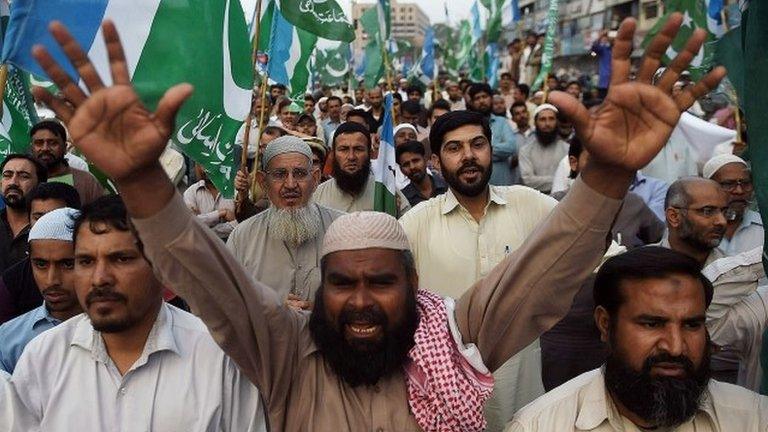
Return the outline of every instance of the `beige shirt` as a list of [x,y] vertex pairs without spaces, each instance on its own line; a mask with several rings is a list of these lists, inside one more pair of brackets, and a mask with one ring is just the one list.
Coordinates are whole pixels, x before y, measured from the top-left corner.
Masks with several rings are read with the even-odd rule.
[[523,183],[528,186],[545,193],[551,193],[555,172],[560,162],[563,158],[568,156],[569,144],[559,138],[554,142],[546,146],[542,145],[535,137],[521,147],[519,153],[519,159],[520,171]]
[[[372,211],[374,206],[375,184],[375,179],[372,172],[368,179],[365,187],[361,195],[353,196],[343,191],[338,187],[334,178],[332,178],[318,185],[313,195],[313,200],[319,204],[342,212],[349,213],[359,211]],[[410,209],[410,205],[406,197],[398,190],[397,195],[400,216]]]
[[[619,414],[615,405],[606,391],[602,369],[597,369],[581,375],[554,389],[519,412],[506,431],[513,432],[552,432],[581,431],[604,432],[641,432],[639,428],[627,419]],[[768,398],[737,386],[710,380],[707,391],[707,397],[704,398],[698,411],[691,420],[673,429],[674,432],[765,432],[768,428]]]
[[297,247],[275,238],[271,235],[268,220],[268,212],[263,212],[246,220],[237,227],[230,236],[227,245],[234,256],[248,271],[255,279],[276,290],[280,298],[284,299],[290,294],[294,294],[305,300],[313,300],[315,292],[320,285],[320,252],[325,232],[332,222],[344,213],[311,203],[309,205],[316,207],[319,212],[321,224],[317,237],[302,244]]
[[234,200],[224,198],[219,191],[215,197],[206,187],[204,180],[201,180],[187,188],[183,195],[185,203],[190,210],[197,214],[197,218],[204,224],[213,230],[216,235],[222,239],[226,240],[238,224],[236,220],[232,221],[222,221],[219,216],[219,210],[229,210],[234,213],[235,208],[234,204]]
[[[214,338],[258,387],[266,405],[271,427],[275,431],[418,431],[418,426],[408,407],[406,382],[400,372],[384,378],[375,386],[351,387],[335,375],[316,348],[307,326],[308,316],[286,307],[274,290],[254,280],[213,234],[194,219],[177,195],[165,208],[149,218],[133,220],[150,261],[161,280],[186,300],[212,331]],[[604,197],[577,180],[571,191],[527,242],[457,300],[454,314],[464,344],[475,343],[488,370],[494,371],[515,353],[527,346],[566,314],[579,286],[572,281],[585,279],[602,258],[612,222],[622,202]]]

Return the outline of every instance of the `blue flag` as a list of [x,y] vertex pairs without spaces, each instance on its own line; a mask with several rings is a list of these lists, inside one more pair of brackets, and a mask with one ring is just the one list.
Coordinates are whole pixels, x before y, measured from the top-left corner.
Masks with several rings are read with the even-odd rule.
[[481,25],[479,9],[477,0],[476,0],[473,5],[471,9],[472,23],[472,43],[474,44],[478,42],[482,37],[482,29]]

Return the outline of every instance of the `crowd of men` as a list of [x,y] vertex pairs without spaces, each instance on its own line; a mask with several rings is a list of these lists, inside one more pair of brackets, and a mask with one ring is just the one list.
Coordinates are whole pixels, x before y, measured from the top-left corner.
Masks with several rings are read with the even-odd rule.
[[[640,64],[631,66],[634,20],[624,21],[613,40],[604,33],[593,48],[600,55],[600,81],[593,91],[550,75],[546,94],[528,94],[541,60],[541,40],[513,41],[497,86],[440,76],[426,91],[403,78],[395,88],[326,89],[293,101],[279,83],[265,97],[254,91],[254,119],[247,144],[243,127],[236,140],[248,151],[234,181],[239,199],[225,199],[199,164],[185,182],[163,160],[176,113],[193,89],[184,83],[169,89],[153,114],[143,106],[131,88],[117,31],[109,21],[102,27],[114,84],[106,87],[65,27],[55,23],[50,30],[76,68],[89,94],[73,83],[43,48],[33,53],[62,92],[56,96],[38,88],[34,95],[59,117],[42,121],[31,130],[29,154],[9,154],[0,166],[4,207],[0,216],[0,431],[337,431],[567,431],[768,431],[768,361],[768,284],[762,262],[764,232],[760,214],[755,211],[749,162],[739,157],[744,143],[736,143],[699,166],[692,152],[669,159],[667,143],[681,115],[715,88],[726,72],[717,67],[696,84],[681,73],[705,37],[696,31],[675,67],[658,74],[659,59],[684,19],[673,15]],[[375,167],[385,114],[394,117],[396,216],[375,211]],[[111,179],[117,193],[108,193],[88,171],[90,163]],[[644,171],[667,167],[661,178]],[[394,109],[384,112],[391,94]]]

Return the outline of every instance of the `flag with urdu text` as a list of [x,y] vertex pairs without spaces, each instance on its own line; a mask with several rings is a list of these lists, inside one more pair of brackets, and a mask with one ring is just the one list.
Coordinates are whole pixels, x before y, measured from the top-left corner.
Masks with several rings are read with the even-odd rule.
[[347,42],[355,40],[354,27],[336,0],[280,0],[280,9],[285,19],[295,26],[307,32],[326,39]]
[[[261,26],[271,28],[268,44],[268,69],[269,79],[277,83],[283,84],[289,88],[291,99],[303,101],[303,96],[307,90],[310,78],[310,65],[309,61],[319,38],[311,33],[295,26],[285,19],[273,1],[268,7],[273,9],[267,12],[262,20]],[[267,22],[267,17],[271,17],[271,22]]]
[[373,161],[375,165],[372,169],[375,179],[374,211],[384,212],[396,217],[398,216],[397,212],[396,197],[397,189],[395,176],[398,168],[394,143],[394,135],[392,113],[392,94],[388,92],[384,99],[384,116],[383,116],[379,151],[377,159]]
[[251,48],[242,7],[237,0],[45,0],[14,0],[6,39],[3,45],[2,60],[43,78],[47,77],[30,54],[33,44],[43,44],[76,82],[80,77],[48,31],[48,24],[54,19],[63,22],[90,57],[100,75],[107,85],[111,84],[111,76],[100,26],[103,19],[108,18],[114,22],[121,37],[131,79],[144,104],[152,111],[167,89],[183,81],[194,85],[195,92],[179,111],[171,138],[176,147],[205,167],[211,179],[225,197],[232,197],[234,193],[235,160],[233,151],[235,136],[248,113],[251,98],[253,74],[251,63]]
[[363,28],[368,35],[369,41],[364,50],[365,60],[364,78],[366,88],[373,88],[384,75],[383,46],[379,36],[379,29],[378,8],[372,7],[365,11],[360,18],[360,22]]
[[555,38],[557,37],[557,30],[559,15],[559,0],[550,0],[547,18],[547,28],[544,46],[542,56],[542,63],[541,70],[531,86],[531,91],[537,91],[542,85],[546,77],[551,71],[554,55]]

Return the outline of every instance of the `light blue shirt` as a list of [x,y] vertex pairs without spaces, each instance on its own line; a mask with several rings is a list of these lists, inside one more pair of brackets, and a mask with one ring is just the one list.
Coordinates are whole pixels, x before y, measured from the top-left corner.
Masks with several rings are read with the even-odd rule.
[[26,345],[36,336],[43,332],[52,328],[61,323],[61,321],[51,316],[44,304],[36,308],[1,325],[0,326],[0,368],[12,374],[21,355]]
[[518,148],[514,132],[506,118],[498,116],[492,114],[489,121],[492,134],[492,155],[493,171],[490,180],[490,184],[504,186],[515,184],[515,180],[519,177],[516,170],[512,170],[509,164],[509,158],[517,154]]
[[760,214],[752,210],[747,209],[744,214],[741,223],[734,233],[733,237],[730,239],[724,236],[717,248],[726,255],[731,256],[745,252],[764,245],[764,232],[763,223]]
[[322,125],[325,139],[325,143],[327,147],[332,148],[332,142],[333,136],[340,123],[334,122],[329,118],[327,118],[321,122]]
[[639,195],[646,204],[662,222],[666,222],[664,203],[669,185],[665,182],[656,178],[645,176],[637,171],[635,178],[630,186],[629,191]]

